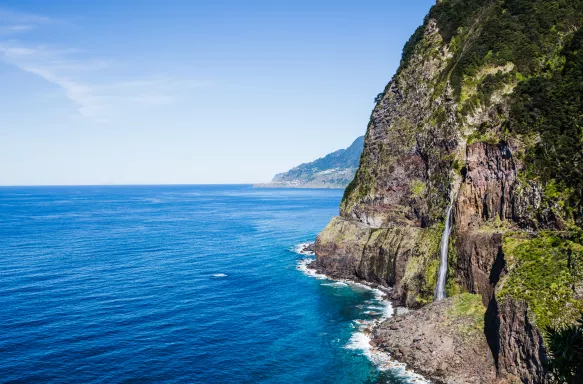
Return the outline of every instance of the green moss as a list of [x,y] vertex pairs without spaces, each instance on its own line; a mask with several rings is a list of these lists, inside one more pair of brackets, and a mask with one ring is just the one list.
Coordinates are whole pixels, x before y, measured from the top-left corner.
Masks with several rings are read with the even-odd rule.
[[443,230],[443,225],[438,224],[428,228],[421,230],[415,241],[416,246],[412,251],[412,255],[408,258],[405,273],[402,280],[406,288],[410,295],[414,296],[415,304],[419,306],[427,304],[433,301],[435,286],[436,288],[437,271],[439,264],[439,247],[441,234]]
[[523,233],[510,233],[505,236],[503,248],[510,270],[508,275],[503,281],[500,289],[496,295],[501,302],[509,298],[526,301],[534,316],[534,322],[541,330],[548,326],[557,327],[574,322],[583,310],[583,300],[576,297],[575,287],[583,282],[583,245],[581,231],[574,232],[542,232],[535,236],[527,235]]
[[482,223],[479,228],[479,231],[485,233],[505,233],[511,229],[513,224],[510,221],[501,219],[498,212],[495,217],[488,220]]
[[454,326],[458,326],[462,334],[469,336],[483,333],[484,325],[484,317],[486,309],[482,302],[482,296],[477,294],[463,293],[453,297],[453,302],[447,313],[448,319]]
[[364,155],[362,156],[360,166],[356,173],[355,177],[345,190],[341,204],[342,211],[346,211],[369,195],[373,189],[374,185],[374,178],[371,174],[370,169],[367,165],[364,159]]
[[458,266],[458,257],[456,244],[456,238],[452,237],[449,242],[448,257],[448,274],[446,284],[446,293],[447,297],[451,297],[462,293],[465,291],[464,287],[459,283],[457,274]]
[[425,182],[422,181],[417,179],[415,179],[410,182],[410,190],[413,197],[422,197],[425,193],[427,187],[426,186]]
[[500,143],[500,138],[499,134],[492,130],[485,130],[483,127],[470,135],[467,139],[467,144],[470,145],[477,142],[481,142],[493,145]]
[[425,268],[424,272],[425,280],[424,291],[429,292],[434,291],[437,285],[437,275],[439,267],[440,261],[439,259],[432,259],[427,262]]

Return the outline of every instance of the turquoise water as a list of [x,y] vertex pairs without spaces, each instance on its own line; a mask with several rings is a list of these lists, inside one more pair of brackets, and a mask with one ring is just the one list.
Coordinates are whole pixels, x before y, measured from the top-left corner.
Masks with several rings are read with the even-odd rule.
[[338,210],[342,192],[326,190],[276,190],[254,189],[249,186],[135,186],[129,187],[70,187],[0,188],[0,382],[36,383],[403,383],[389,372],[380,372],[355,344],[356,319],[369,319],[379,315],[370,313],[371,307],[382,308],[373,291],[315,279],[298,270],[298,261],[305,257],[294,252],[296,244],[312,240]]

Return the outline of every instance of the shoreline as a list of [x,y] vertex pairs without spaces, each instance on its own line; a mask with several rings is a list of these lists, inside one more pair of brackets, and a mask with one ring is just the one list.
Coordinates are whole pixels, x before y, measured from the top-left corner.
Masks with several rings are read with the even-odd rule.
[[389,352],[380,348],[372,338],[375,331],[382,323],[389,319],[400,315],[399,310],[403,309],[407,313],[408,309],[394,306],[394,302],[390,298],[391,288],[368,282],[349,279],[338,279],[325,274],[312,266],[316,260],[313,248],[313,243],[303,243],[294,247],[294,252],[307,257],[297,261],[297,269],[310,277],[320,280],[328,280],[340,285],[374,291],[375,298],[383,307],[380,318],[369,320],[355,320],[355,330],[345,348],[349,349],[360,350],[379,371],[391,371],[401,378],[417,384],[427,384],[432,383],[420,374],[410,369],[406,363],[400,362],[393,358]]

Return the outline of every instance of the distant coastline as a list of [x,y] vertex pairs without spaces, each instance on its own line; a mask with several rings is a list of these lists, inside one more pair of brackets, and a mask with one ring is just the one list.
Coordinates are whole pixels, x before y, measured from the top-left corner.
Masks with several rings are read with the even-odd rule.
[[253,186],[257,188],[296,188],[319,189],[345,189],[354,178],[358,169],[360,157],[362,153],[364,145],[364,135],[356,139],[348,148],[338,150],[314,161],[302,164],[293,168],[286,172],[275,175],[270,183],[261,183]]
[[307,184],[302,183],[284,182],[272,182],[270,183],[260,183],[252,185],[255,188],[271,188],[275,189],[280,188],[309,189],[344,189],[347,187],[344,185],[337,185],[322,183],[305,183]]

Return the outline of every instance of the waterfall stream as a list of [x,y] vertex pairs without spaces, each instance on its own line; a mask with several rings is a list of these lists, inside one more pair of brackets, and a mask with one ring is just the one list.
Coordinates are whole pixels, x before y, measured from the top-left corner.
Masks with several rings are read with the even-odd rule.
[[437,279],[437,283],[435,291],[435,296],[434,301],[438,301],[443,299],[446,297],[445,292],[445,286],[448,267],[448,255],[449,239],[452,225],[451,220],[452,205],[450,202],[447,212],[446,216],[445,227],[442,235],[440,247],[440,262]]

